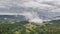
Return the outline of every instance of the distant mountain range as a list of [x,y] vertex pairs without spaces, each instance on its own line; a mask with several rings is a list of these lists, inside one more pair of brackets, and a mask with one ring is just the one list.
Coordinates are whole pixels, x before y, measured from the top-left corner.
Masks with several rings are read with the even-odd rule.
[[54,20],[48,22],[55,23],[60,23],[60,19],[56,20]]
[[[22,20],[22,21],[26,20],[25,16],[21,15],[0,15],[0,20]],[[57,19],[55,20],[59,20],[60,16],[58,16],[53,18]],[[58,19],[55,18],[59,17],[58,18]],[[53,21],[53,20],[52,19],[52,21]]]
[[21,15],[16,15],[18,16],[14,15],[0,15],[0,19],[3,20],[26,20],[26,18],[25,17]]

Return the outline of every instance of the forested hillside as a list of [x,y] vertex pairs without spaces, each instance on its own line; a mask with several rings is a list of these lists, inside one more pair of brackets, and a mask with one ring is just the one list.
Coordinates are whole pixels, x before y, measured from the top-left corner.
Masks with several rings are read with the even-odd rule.
[[11,20],[3,21],[5,20],[0,20],[0,34],[60,34],[60,20],[56,20],[47,22],[41,23],[31,23],[27,21],[18,21],[20,20],[16,21],[15,20]]

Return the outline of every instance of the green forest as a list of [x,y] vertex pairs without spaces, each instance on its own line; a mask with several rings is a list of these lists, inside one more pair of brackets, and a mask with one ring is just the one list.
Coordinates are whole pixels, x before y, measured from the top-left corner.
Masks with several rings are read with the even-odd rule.
[[3,20],[0,20],[0,34],[60,34],[60,20],[55,20],[46,22],[40,23],[35,23],[33,22],[31,23],[27,21],[23,21],[15,20],[5,20],[7,21]]

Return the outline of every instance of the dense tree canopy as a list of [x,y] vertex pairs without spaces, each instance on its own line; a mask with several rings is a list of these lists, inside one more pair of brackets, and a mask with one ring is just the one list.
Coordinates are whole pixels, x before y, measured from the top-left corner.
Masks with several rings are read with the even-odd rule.
[[40,24],[39,25],[35,23],[30,23],[27,21],[19,21],[11,20],[3,21],[5,20],[0,20],[0,34],[60,34],[60,24],[59,26],[60,22],[60,21],[58,22],[57,20],[55,24],[53,21]]

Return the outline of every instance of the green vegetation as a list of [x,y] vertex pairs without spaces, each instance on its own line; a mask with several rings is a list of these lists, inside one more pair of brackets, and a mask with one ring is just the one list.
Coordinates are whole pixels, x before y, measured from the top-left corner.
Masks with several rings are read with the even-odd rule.
[[39,25],[35,23],[30,23],[27,21],[20,21],[10,20],[4,21],[6,20],[0,20],[0,34],[60,34],[60,20],[57,20],[46,22],[39,24]]

